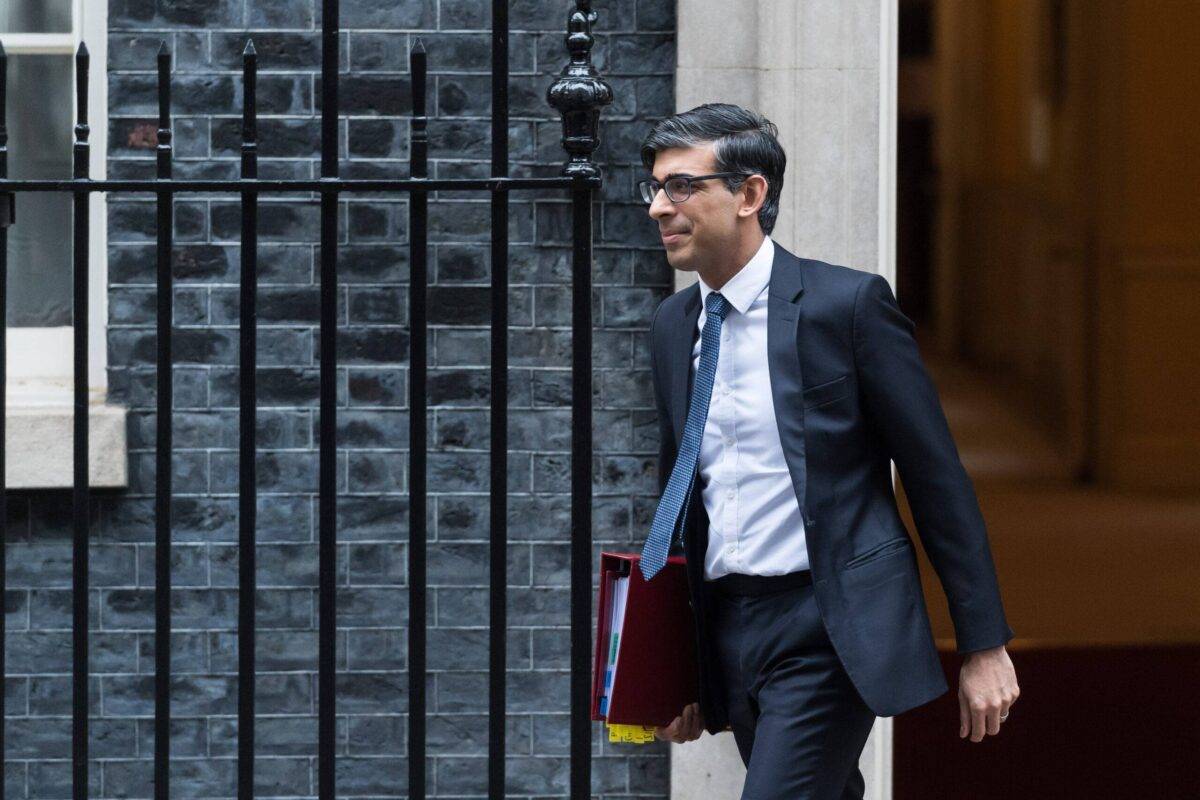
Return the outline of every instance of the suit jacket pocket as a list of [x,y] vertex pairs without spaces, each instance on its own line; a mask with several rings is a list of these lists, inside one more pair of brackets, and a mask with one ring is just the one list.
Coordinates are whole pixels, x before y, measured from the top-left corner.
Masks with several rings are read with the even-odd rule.
[[846,395],[848,384],[848,375],[842,375],[837,378],[806,388],[803,392],[803,404],[805,409],[828,402],[836,400]]
[[853,568],[893,554],[910,546],[910,542],[907,536],[891,539],[879,544],[868,550],[853,557],[843,565],[843,570]]

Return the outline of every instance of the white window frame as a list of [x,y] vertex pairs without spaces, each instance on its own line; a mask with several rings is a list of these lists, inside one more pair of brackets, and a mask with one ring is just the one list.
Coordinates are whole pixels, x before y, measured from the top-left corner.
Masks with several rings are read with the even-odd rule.
[[[63,33],[0,33],[0,39],[8,55],[74,55],[81,41],[86,41],[89,52],[89,93],[88,114],[90,154],[89,176],[98,180],[106,178],[108,118],[107,87],[107,26],[108,0],[73,0],[72,31]],[[74,358],[72,326],[33,327],[10,327],[7,331],[7,392],[9,405],[28,406],[53,406],[73,403]],[[103,403],[107,392],[107,222],[105,193],[91,193],[89,198],[90,218],[89,236],[88,365],[89,404]],[[17,220],[20,225],[21,198],[17,196]],[[72,126],[77,122],[74,102],[72,108]]]
[[[74,326],[12,327],[7,328],[5,464],[5,488],[63,488],[73,486],[73,449]],[[88,382],[88,484],[95,489],[127,487],[126,408],[107,405],[107,293],[108,279],[106,194],[89,192]],[[88,107],[89,177],[98,181],[107,178],[108,107],[107,90],[108,0],[72,0],[72,31],[64,33],[0,33],[0,41],[9,55],[74,55],[83,40],[89,49]],[[21,198],[17,198],[17,225],[21,218]],[[72,102],[72,126],[78,122]]]

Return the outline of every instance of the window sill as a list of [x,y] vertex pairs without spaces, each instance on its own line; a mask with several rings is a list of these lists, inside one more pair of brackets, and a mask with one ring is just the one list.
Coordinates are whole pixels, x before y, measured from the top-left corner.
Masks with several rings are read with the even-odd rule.
[[[5,474],[7,489],[44,489],[72,487],[74,478],[74,405],[69,402],[50,402],[9,396],[7,408]],[[89,407],[89,487],[94,488],[126,488],[128,481],[126,427],[126,407],[109,405],[94,399]]]

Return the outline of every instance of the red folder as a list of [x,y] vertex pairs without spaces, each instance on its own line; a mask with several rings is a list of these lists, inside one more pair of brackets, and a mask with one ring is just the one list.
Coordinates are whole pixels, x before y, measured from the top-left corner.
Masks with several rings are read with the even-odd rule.
[[[601,552],[600,563],[597,638],[594,662],[591,719],[616,724],[665,726],[670,724],[686,706],[699,700],[698,673],[694,641],[694,619],[689,597],[685,557],[669,556],[666,565],[648,582],[639,569],[640,554]],[[623,626],[618,647],[617,668],[605,716],[600,713],[609,638],[610,603],[608,573],[630,575]]]

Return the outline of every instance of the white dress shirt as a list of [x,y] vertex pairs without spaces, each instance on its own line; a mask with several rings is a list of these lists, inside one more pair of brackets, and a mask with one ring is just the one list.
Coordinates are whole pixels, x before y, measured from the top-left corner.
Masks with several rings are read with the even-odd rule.
[[[731,305],[723,321],[716,376],[700,448],[698,477],[710,524],[704,571],[707,581],[728,573],[778,575],[809,568],[804,523],[782,448],[774,411],[768,366],[767,335],[768,291],[775,245],[767,235],[757,252],[719,291]],[[705,302],[712,289],[700,278],[701,305],[698,326],[702,333],[706,320]],[[698,368],[702,337],[697,337],[692,350],[692,376]]]

